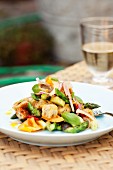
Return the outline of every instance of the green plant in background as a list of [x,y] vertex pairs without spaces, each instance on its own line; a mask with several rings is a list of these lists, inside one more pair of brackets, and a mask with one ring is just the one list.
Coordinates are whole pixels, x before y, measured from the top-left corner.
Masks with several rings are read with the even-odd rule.
[[49,33],[38,20],[37,21],[33,21],[20,23],[6,24],[6,28],[0,30],[0,65],[5,66],[18,65],[45,64],[49,64],[53,58],[53,52],[54,42],[52,37]]
[[18,18],[6,19],[5,20],[0,22],[0,75],[0,86],[16,83],[29,81],[33,81],[35,80],[37,76],[42,79],[43,78],[49,74],[51,74],[64,68],[64,67],[60,65],[52,66],[53,62],[50,61],[53,60],[53,53],[54,41],[52,37],[46,29],[42,25],[40,16],[36,14],[29,14],[31,15],[23,16]]

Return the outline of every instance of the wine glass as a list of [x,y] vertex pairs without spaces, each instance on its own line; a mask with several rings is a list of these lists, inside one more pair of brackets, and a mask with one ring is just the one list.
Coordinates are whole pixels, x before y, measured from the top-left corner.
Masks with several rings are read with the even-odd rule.
[[94,84],[101,84],[103,85],[109,83],[107,84],[113,83],[113,82],[112,78],[108,78],[110,73],[113,69],[113,18],[111,17],[93,17],[91,18],[86,18],[82,19],[80,25],[81,31],[82,49],[84,58],[90,72],[91,72],[92,76],[92,80]]

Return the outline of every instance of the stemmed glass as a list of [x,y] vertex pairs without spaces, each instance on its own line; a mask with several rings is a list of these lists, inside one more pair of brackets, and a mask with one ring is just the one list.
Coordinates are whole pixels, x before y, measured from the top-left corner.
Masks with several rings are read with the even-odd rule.
[[99,83],[97,84],[106,85],[108,82],[108,84],[113,83],[113,81],[110,77],[109,79],[109,75],[113,68],[113,18],[111,17],[93,17],[91,18],[86,18],[82,19],[80,25],[81,31],[82,49],[84,58],[89,70],[92,74],[92,81],[95,83],[93,84]]

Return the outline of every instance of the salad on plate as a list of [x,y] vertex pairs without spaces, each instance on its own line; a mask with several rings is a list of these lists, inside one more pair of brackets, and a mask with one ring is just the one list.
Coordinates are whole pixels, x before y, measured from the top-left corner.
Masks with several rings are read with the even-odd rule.
[[96,130],[98,127],[98,123],[94,114],[93,109],[100,107],[98,104],[92,103],[86,103],[78,96],[76,94],[73,90],[71,83],[66,81],[61,81],[56,78],[49,76],[44,80],[40,80],[38,79],[36,84],[34,84],[32,88],[32,92],[30,96],[22,99],[18,101],[13,104],[13,108],[15,112],[11,117],[11,119],[15,119],[19,120],[18,128],[20,131],[29,132],[37,132],[42,130],[55,131],[62,131],[68,133],[78,133],[87,129],[89,129]]

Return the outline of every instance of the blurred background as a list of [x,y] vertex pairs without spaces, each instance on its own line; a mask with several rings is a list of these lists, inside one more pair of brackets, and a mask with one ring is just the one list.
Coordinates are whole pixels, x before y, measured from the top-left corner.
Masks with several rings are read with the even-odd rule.
[[80,0],[31,0],[0,0],[0,85],[10,84],[18,82],[34,80],[38,75],[41,79],[42,78],[47,75],[55,72],[65,68],[70,65],[78,62],[83,59],[81,51],[80,33],[79,27],[80,19],[85,17],[98,16],[113,16],[113,0],[84,0],[86,1]]

